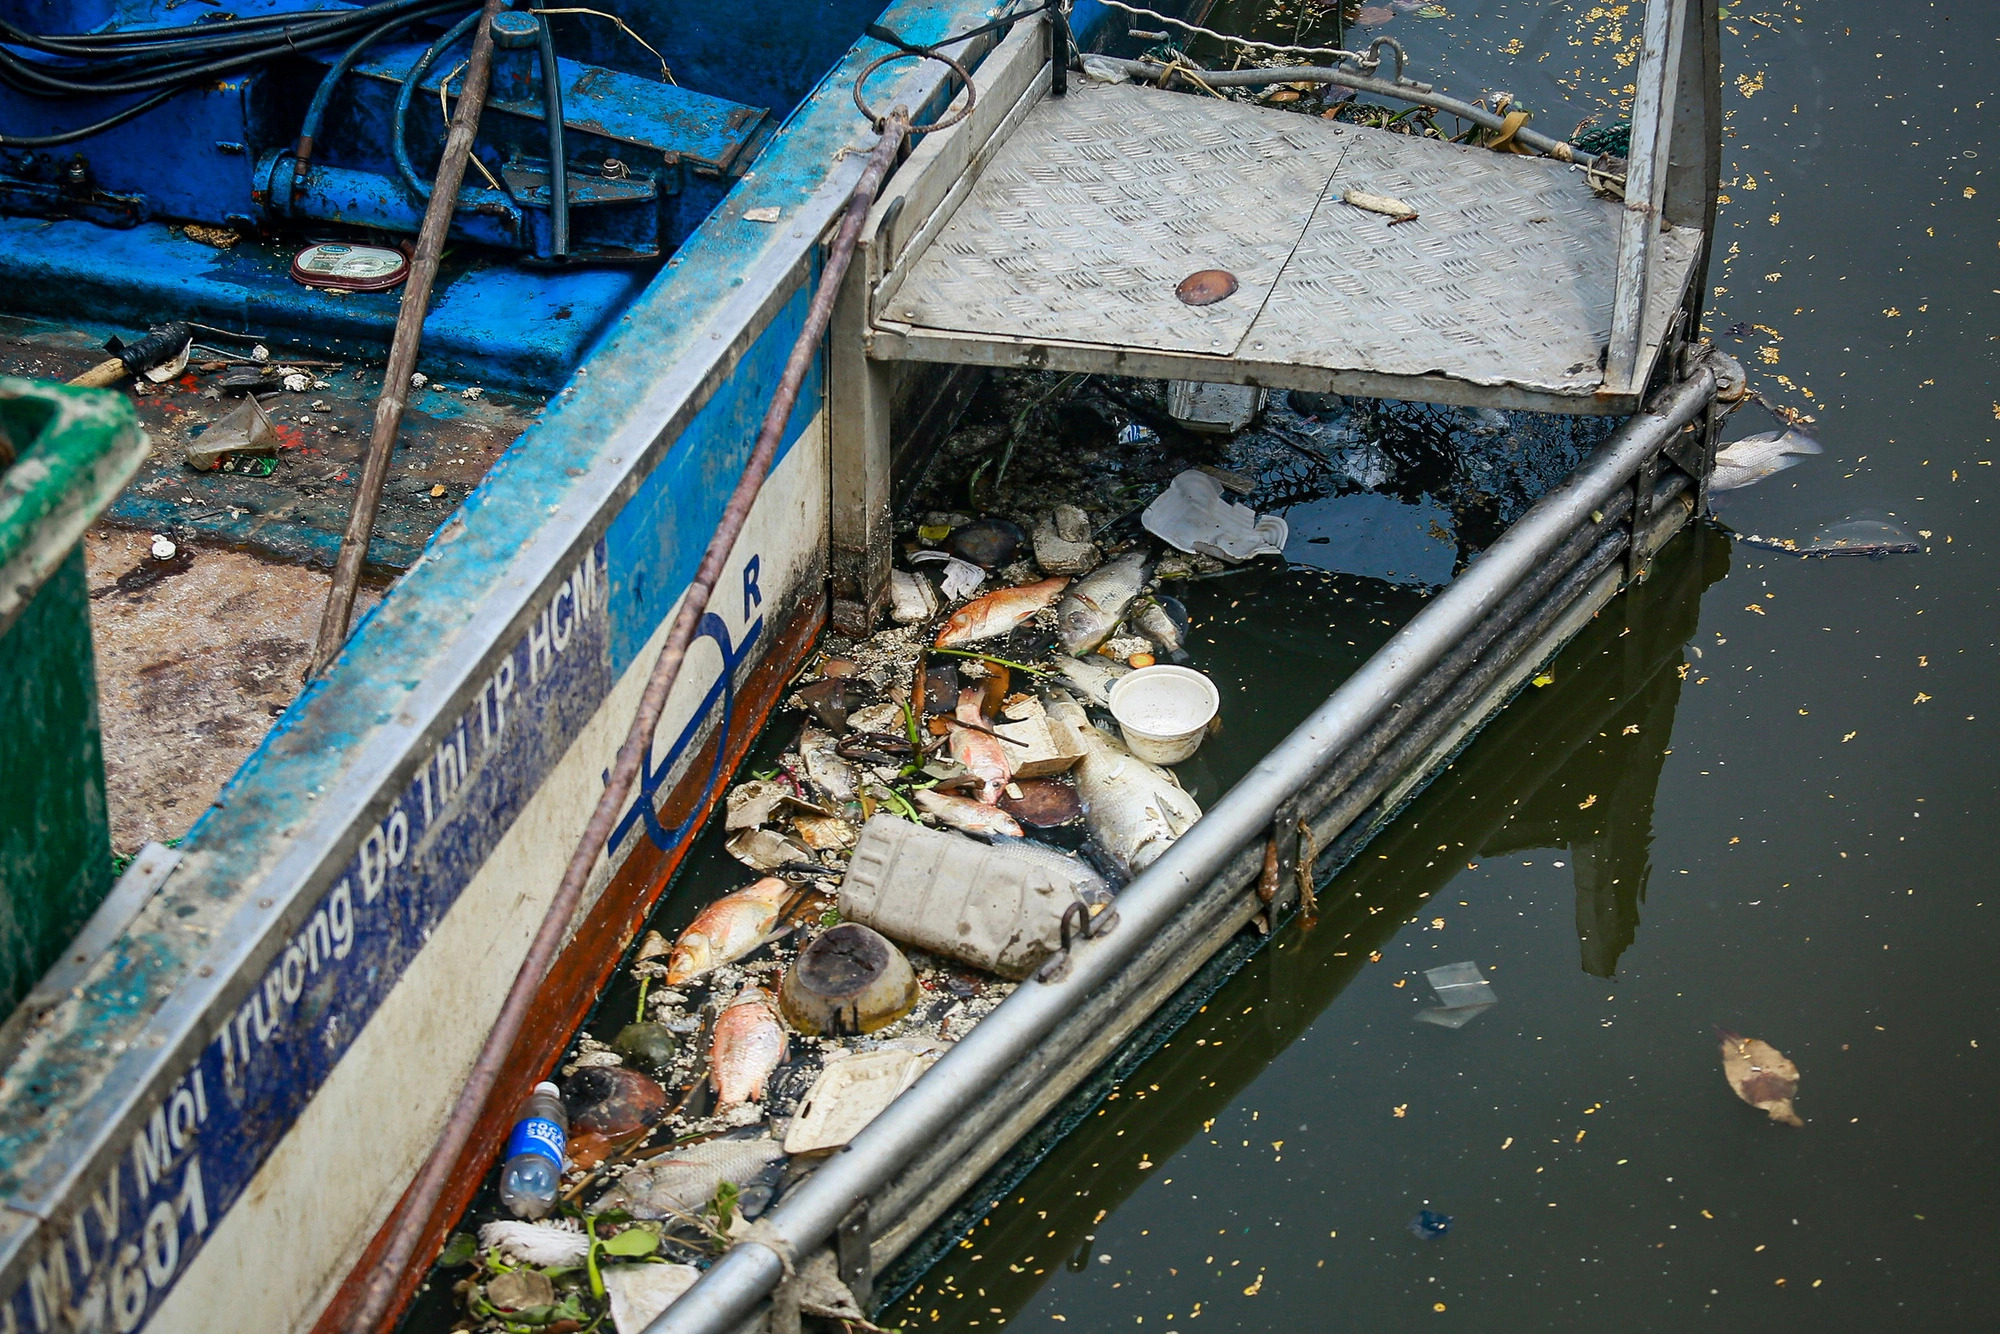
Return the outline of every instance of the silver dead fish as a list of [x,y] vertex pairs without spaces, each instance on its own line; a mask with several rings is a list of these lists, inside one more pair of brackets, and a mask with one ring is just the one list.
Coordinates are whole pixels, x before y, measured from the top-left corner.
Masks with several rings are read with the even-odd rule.
[[1071,584],[1058,609],[1058,632],[1065,650],[1075,657],[1090,653],[1111,637],[1140,590],[1147,576],[1148,552],[1142,547],[1110,560],[1089,575]]
[[1099,655],[1093,655],[1084,658],[1058,657],[1055,663],[1055,669],[1071,687],[1099,706],[1108,707],[1110,690],[1119,678],[1132,669],[1122,663],[1115,663]]
[[1755,434],[1728,444],[1717,452],[1709,486],[1711,491],[1727,491],[1751,485],[1796,465],[1802,457],[1824,453],[1823,447],[1815,440],[1793,429]]
[[1166,770],[1132,756],[1120,743],[1091,724],[1079,705],[1057,702],[1049,707],[1050,716],[1060,718],[1072,729],[1086,753],[1073,769],[1090,835],[1126,876],[1134,875],[1157,859],[1201,816],[1201,809]]
[[712,1200],[723,1181],[743,1187],[786,1158],[778,1141],[769,1138],[712,1140],[653,1159],[648,1166],[629,1172],[593,1204],[593,1213],[617,1208],[641,1220],[660,1220],[695,1213]]
[[1177,620],[1167,603],[1178,609],[1178,601],[1147,596],[1135,602],[1127,618],[1129,624],[1172,661],[1178,663],[1187,661],[1181,622],[1185,622],[1185,610]]
[[861,780],[858,772],[852,764],[838,755],[835,750],[836,741],[832,734],[809,727],[800,738],[799,750],[807,779],[832,802],[838,804],[853,800],[858,796]]

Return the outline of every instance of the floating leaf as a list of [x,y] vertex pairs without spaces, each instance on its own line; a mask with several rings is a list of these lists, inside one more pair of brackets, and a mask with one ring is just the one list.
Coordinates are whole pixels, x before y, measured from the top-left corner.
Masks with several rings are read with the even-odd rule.
[[476,1256],[478,1249],[478,1239],[471,1233],[459,1232],[452,1235],[439,1255],[437,1262],[438,1267],[453,1268],[470,1264]]
[[1791,1105],[1799,1083],[1799,1072],[1795,1064],[1766,1042],[1719,1029],[1724,1075],[1731,1087],[1743,1101],[1764,1111],[1775,1121],[1794,1126],[1804,1126]]
[[602,1251],[608,1255],[627,1258],[636,1258],[652,1254],[658,1248],[659,1236],[654,1230],[643,1227],[631,1227],[602,1242]]

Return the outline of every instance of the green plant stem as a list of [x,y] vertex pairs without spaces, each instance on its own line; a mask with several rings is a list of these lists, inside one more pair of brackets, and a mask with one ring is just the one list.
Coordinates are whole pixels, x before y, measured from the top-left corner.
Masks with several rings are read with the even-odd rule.
[[933,654],[940,654],[992,663],[1028,673],[1032,675],[1051,675],[1050,669],[1038,667],[983,653],[945,648],[934,647],[927,651]]

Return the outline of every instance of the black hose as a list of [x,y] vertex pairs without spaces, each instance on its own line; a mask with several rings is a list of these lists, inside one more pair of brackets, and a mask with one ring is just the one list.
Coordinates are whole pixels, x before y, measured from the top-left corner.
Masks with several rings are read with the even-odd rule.
[[419,177],[409,156],[406,141],[406,129],[409,106],[427,71],[443,52],[473,29],[483,15],[483,11],[476,10],[439,37],[414,63],[402,82],[395,105],[392,121],[391,147],[396,166],[406,185],[418,199],[429,200],[431,186]]
[[543,13],[543,0],[530,0],[538,20],[543,95],[550,163],[549,185],[551,218],[551,251],[554,258],[566,258],[569,251],[569,209],[564,132],[564,113],[557,58],[547,15]]
[[113,128],[165,102],[178,94],[182,88],[173,87],[154,94],[98,122],[72,130],[38,136],[19,136],[0,133],[0,147],[19,148],[37,148],[56,147],[76,142]]
[[273,205],[288,211],[310,166],[314,143],[336,87],[369,47],[389,33],[416,21],[458,8],[464,0],[426,0],[426,7],[393,18],[363,35],[330,66],[317,88],[303,120],[291,163],[290,184],[281,201],[274,192]]
[[[394,17],[414,17],[434,7],[433,0],[396,0],[367,9],[346,11],[313,22],[295,23],[270,32],[131,44],[114,56],[87,44],[52,41],[0,22],[0,41],[60,56],[77,63],[53,64],[29,60],[0,45],[0,79],[29,94],[51,97],[93,97],[177,87],[264,64],[286,55],[352,42],[355,35]],[[125,73],[142,71],[138,77],[124,78]]]

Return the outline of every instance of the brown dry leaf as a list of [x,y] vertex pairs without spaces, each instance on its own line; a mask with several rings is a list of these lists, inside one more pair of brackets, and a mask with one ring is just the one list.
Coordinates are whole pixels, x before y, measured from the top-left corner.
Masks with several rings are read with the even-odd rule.
[[1794,1111],[1792,1101],[1798,1088],[1799,1072],[1795,1064],[1774,1048],[1761,1040],[1718,1029],[1724,1075],[1731,1087],[1743,1101],[1766,1112],[1773,1120],[1797,1127],[1804,1124]]

